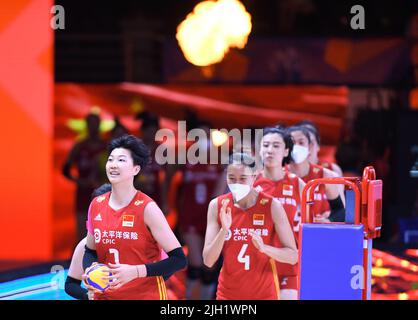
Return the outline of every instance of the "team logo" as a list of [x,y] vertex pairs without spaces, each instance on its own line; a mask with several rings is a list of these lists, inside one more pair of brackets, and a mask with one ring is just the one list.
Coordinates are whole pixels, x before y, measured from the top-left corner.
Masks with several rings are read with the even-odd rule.
[[225,236],[225,240],[227,241],[231,239],[232,235],[232,231],[230,230],[228,230],[228,232]]
[[260,204],[263,205],[267,204],[269,201],[269,199],[265,198],[264,198],[260,200]]
[[135,216],[133,215],[123,215],[122,220],[122,226],[125,227],[133,227],[134,225]]
[[102,221],[102,218],[100,213],[95,217],[94,221]]
[[97,198],[97,202],[100,203],[107,198],[105,197],[107,196],[101,196]]
[[94,228],[94,236],[95,242],[96,244],[100,242],[101,238],[101,233],[100,229],[96,228],[95,230]]
[[134,205],[137,206],[141,205],[144,201],[142,200],[138,200],[136,201],[135,201]]
[[254,214],[253,217],[253,225],[257,225],[260,226],[264,225],[264,214]]
[[284,184],[283,186],[283,190],[282,192],[284,196],[292,196],[293,194],[293,187],[292,185],[288,185]]
[[316,174],[321,170],[318,168],[313,168],[313,173]]

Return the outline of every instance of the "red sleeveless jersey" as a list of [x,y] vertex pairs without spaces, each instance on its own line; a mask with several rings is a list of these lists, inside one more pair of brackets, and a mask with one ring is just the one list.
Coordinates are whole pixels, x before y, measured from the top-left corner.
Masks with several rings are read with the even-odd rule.
[[213,193],[216,185],[221,176],[221,167],[217,165],[203,164],[186,164],[183,169],[182,196],[180,206],[178,221],[181,229],[185,232],[195,231],[200,234],[204,235],[206,230],[206,216],[209,203],[213,196]]
[[229,199],[228,207],[231,207],[232,222],[230,230],[226,237],[222,251],[223,257],[223,265],[219,276],[217,294],[217,300],[278,300],[280,297],[280,291],[276,266],[273,259],[264,254],[259,252],[252,242],[249,232],[252,230],[261,235],[265,244],[273,245],[273,240],[277,236],[271,214],[272,197],[264,193],[260,192],[254,206],[245,210],[240,209],[233,204],[232,194],[228,193],[217,198],[218,212],[218,222],[220,225],[220,209],[224,200]]
[[[98,262],[106,264],[115,263],[137,265],[156,262],[161,260],[161,251],[158,244],[147,227],[144,222],[144,210],[147,204],[154,201],[139,190],[128,206],[115,211],[108,205],[110,192],[93,199],[90,206],[88,222],[89,226],[89,230],[94,236],[98,258]],[[104,300],[121,300],[158,299],[163,300],[167,299],[167,295],[164,281],[162,277],[148,277],[135,279],[116,290],[107,290],[102,293],[95,294],[95,299]]]
[[327,162],[322,162],[319,164],[317,165],[320,165],[322,167],[330,170],[333,171],[332,169],[333,167],[332,168],[332,164],[333,163],[329,162],[325,161]]
[[[264,177],[260,174],[253,185],[260,188],[262,192],[264,192],[280,201],[284,208],[290,225],[293,227],[293,231],[296,243],[298,242],[298,236],[300,220],[300,200],[299,179],[295,174],[286,172],[284,178],[278,181],[273,181]],[[275,261],[279,276],[294,276],[298,275],[298,264],[292,265]],[[277,236],[274,240],[274,246],[279,247],[283,247]]]
[[[325,212],[330,211],[330,207],[328,201],[325,190],[325,185],[321,183],[316,189],[314,193],[314,204],[312,205],[313,215],[320,215]],[[305,183],[309,182],[311,180],[315,179],[324,178],[324,170],[321,166],[309,163],[310,166],[308,174],[302,178]]]

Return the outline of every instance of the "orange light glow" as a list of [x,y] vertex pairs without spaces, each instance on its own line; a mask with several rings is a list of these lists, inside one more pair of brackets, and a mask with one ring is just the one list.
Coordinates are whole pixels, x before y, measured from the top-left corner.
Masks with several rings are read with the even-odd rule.
[[401,266],[407,268],[410,264],[410,262],[406,260],[402,260],[401,262]]
[[372,276],[377,277],[385,277],[389,275],[390,273],[390,269],[386,268],[374,268],[376,267],[372,268]]
[[222,145],[228,140],[228,136],[225,132],[217,130],[215,130],[211,132],[211,138],[214,146],[218,147]]
[[176,37],[185,57],[187,61],[197,66],[208,66],[220,62],[231,47],[236,47],[242,50],[245,46],[252,27],[250,14],[246,10],[244,6],[237,0],[220,0],[218,1],[204,1],[198,4],[194,9],[178,27]]
[[406,293],[400,293],[398,296],[398,300],[407,300],[409,299],[409,295]]

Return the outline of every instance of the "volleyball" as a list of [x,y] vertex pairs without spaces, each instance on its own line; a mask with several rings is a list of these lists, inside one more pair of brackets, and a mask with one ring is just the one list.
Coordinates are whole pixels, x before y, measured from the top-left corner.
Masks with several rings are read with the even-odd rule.
[[89,269],[86,273],[87,277],[87,281],[88,285],[89,285],[100,291],[105,291],[109,286],[109,281],[107,280],[102,279],[103,277],[112,275],[107,265],[103,264],[96,264],[89,268]]

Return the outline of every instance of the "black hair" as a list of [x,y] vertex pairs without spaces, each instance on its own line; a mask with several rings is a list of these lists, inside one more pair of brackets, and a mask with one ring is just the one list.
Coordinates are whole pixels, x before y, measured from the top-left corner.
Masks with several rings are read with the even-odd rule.
[[112,187],[110,183],[106,183],[102,185],[94,190],[92,194],[92,198],[94,198],[98,196],[102,195],[110,191],[111,191]]
[[293,150],[293,146],[294,144],[292,139],[290,135],[285,129],[281,127],[279,129],[276,125],[276,127],[267,127],[263,129],[263,137],[268,134],[277,134],[281,136],[285,144],[285,149],[289,149],[289,151],[288,156],[284,157],[282,162],[282,166],[283,166],[290,163],[292,159],[291,158],[291,154]]
[[148,147],[144,144],[142,140],[132,135],[126,134],[122,136],[114,139],[110,141],[108,148],[109,156],[113,150],[117,148],[122,148],[127,149],[130,151],[133,161],[134,165],[139,165],[142,171],[149,162],[150,158],[150,152]]
[[274,126],[274,127],[278,129],[286,130],[286,125],[282,123],[279,123]]
[[242,164],[248,167],[253,171],[255,171],[256,167],[256,162],[254,157],[246,153],[239,153],[237,152],[230,155],[228,165],[235,164]]
[[320,134],[319,129],[312,121],[308,120],[303,120],[296,124],[296,126],[302,126],[309,130],[308,131],[314,135],[319,146],[320,144]]
[[290,135],[288,136],[291,136],[291,133],[297,131],[301,131],[306,138],[308,139],[308,142],[310,145],[311,141],[309,133],[309,130],[304,126],[295,126],[297,125],[289,127],[286,129],[286,133]]
[[303,120],[295,124],[295,126],[307,126],[311,127],[315,130],[319,131],[318,128],[313,121],[309,120]]

